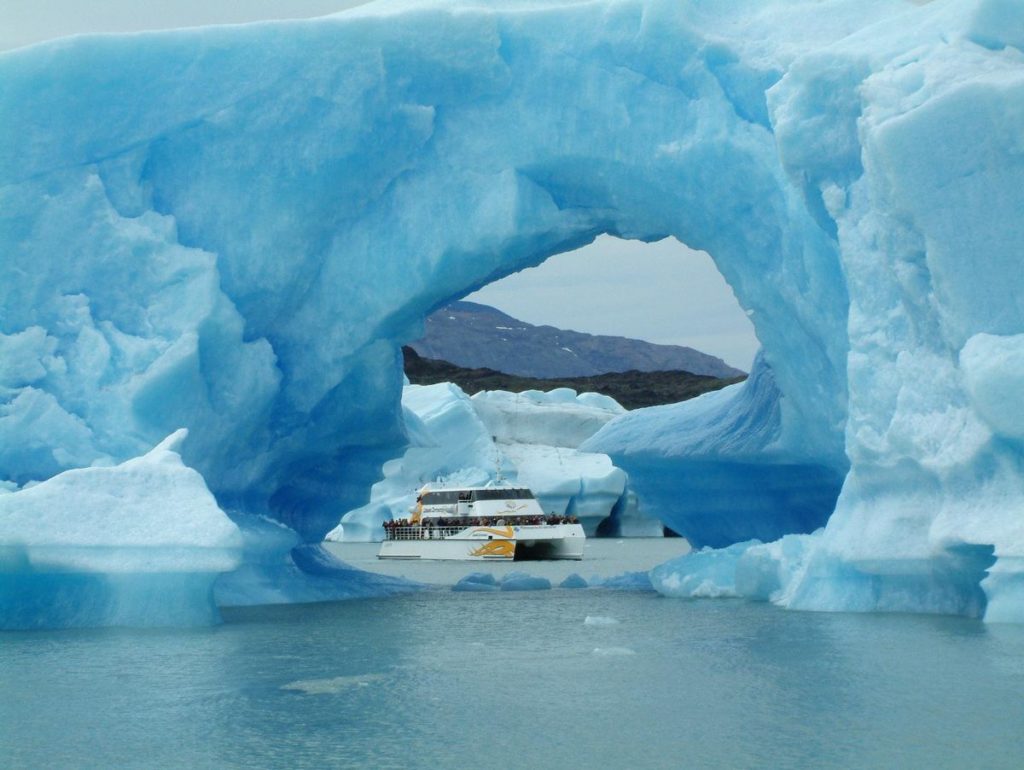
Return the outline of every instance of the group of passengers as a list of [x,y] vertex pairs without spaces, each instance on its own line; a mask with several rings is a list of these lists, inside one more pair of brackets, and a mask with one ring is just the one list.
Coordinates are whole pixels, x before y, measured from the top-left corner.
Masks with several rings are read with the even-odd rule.
[[474,526],[485,526],[489,527],[514,525],[525,526],[568,524],[579,524],[579,519],[574,516],[559,515],[552,513],[546,516],[486,517],[459,517],[423,518],[417,523],[405,518],[385,521],[383,525],[388,539],[396,539],[398,529],[415,528],[423,531],[423,537],[432,538],[435,529],[452,529],[456,530]]

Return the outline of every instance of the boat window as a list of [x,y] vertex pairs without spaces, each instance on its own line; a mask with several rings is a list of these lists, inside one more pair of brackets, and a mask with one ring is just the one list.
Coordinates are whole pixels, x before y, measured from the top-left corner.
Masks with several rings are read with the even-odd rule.
[[423,501],[424,505],[453,504],[457,502],[458,496],[457,491],[439,491],[437,492],[429,492],[424,495]]
[[525,499],[532,499],[535,497],[529,489],[482,489],[474,491],[474,499],[479,500],[502,500]]

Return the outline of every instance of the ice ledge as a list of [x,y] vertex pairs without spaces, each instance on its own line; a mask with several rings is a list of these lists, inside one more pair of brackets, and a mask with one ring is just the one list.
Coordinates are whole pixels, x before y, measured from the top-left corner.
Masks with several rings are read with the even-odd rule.
[[213,602],[213,582],[219,574],[236,568],[241,563],[242,537],[238,527],[221,511],[200,474],[184,465],[178,452],[189,432],[178,429],[147,454],[112,467],[83,468],[67,471],[39,484],[0,496],[0,628],[19,628],[115,625],[191,625],[215,622],[220,617]]

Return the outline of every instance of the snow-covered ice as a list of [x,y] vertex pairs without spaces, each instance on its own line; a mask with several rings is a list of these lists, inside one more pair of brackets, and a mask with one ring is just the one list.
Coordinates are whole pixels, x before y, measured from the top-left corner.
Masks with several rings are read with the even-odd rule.
[[[821,0],[681,4],[673,0],[601,0],[559,3],[428,0],[374,3],[324,19],[61,40],[0,54],[0,478],[8,512],[33,503],[32,484],[127,463],[185,426],[181,457],[204,481],[188,487],[247,530],[242,571],[285,544],[265,520],[287,526],[297,543],[318,543],[343,513],[365,506],[386,462],[399,458],[419,428],[402,408],[401,344],[419,337],[429,312],[488,283],[606,233],[649,241],[670,235],[711,255],[753,322],[765,353],[749,383],[687,404],[619,416],[575,450],[609,455],[639,496],[701,545],[810,532],[797,568],[780,567],[773,600],[792,608],[932,610],[1024,621],[1024,450],[1021,446],[1019,340],[1024,331],[1024,151],[1024,7],[1008,0]],[[17,523],[19,538],[72,556],[75,522],[64,498],[46,503],[46,515]],[[111,532],[104,570],[133,547]],[[300,550],[290,563],[318,570],[320,555]],[[231,563],[218,546],[201,557],[218,569]],[[167,536],[163,519],[146,530]],[[210,615],[206,594],[194,613]],[[49,622],[68,620],[55,606]]]
[[199,474],[182,463],[178,450],[188,431],[180,429],[143,456],[114,466],[72,469],[15,493],[0,495],[0,628],[106,625],[154,625],[207,623],[218,616],[212,600],[212,587],[219,574],[236,569],[241,562],[243,539],[238,527],[222,512]]

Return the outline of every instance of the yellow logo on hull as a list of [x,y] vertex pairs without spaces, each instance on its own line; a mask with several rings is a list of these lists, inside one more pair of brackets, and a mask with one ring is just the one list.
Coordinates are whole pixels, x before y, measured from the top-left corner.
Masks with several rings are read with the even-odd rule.
[[512,538],[514,534],[512,526],[508,526],[501,528],[479,527],[473,529],[474,533],[487,533],[506,538]]
[[515,541],[509,540],[492,540],[471,551],[471,556],[478,557],[493,557],[510,558],[514,557],[515,545]]

